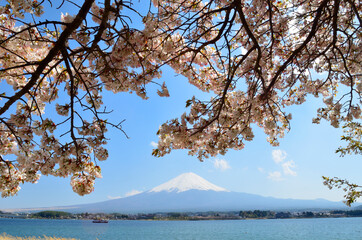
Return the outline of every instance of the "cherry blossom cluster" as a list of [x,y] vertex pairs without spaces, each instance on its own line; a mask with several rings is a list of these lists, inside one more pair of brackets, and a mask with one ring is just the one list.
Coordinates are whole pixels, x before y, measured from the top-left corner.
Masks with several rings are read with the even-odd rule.
[[[162,156],[174,149],[189,149],[189,154],[195,155],[201,160],[208,157],[223,154],[229,149],[242,149],[245,141],[253,140],[252,126],[256,123],[268,136],[267,140],[273,145],[278,145],[278,138],[283,137],[290,127],[291,114],[286,113],[284,108],[305,102],[308,94],[318,97],[322,96],[326,106],[319,109],[317,116],[313,121],[318,124],[322,118],[329,121],[333,127],[339,127],[342,122],[357,121],[361,119],[361,35],[361,22],[358,10],[362,6],[355,1],[344,2],[336,1],[213,1],[206,3],[196,0],[185,3],[181,1],[157,1],[158,8],[166,12],[162,21],[166,26],[163,31],[182,35],[188,50],[183,56],[192,55],[181,68],[172,61],[169,65],[179,73],[188,78],[190,83],[205,91],[212,91],[217,95],[207,102],[193,98],[185,104],[192,107],[179,118],[168,121],[160,127],[158,148],[152,153],[157,156]],[[194,58],[194,52],[201,57],[202,62]],[[173,24],[178,24],[174,29],[167,29]]]
[[[101,177],[101,169],[97,163],[108,158],[106,133],[109,125],[122,131],[121,125],[108,122],[104,116],[102,91],[135,93],[144,100],[148,98],[147,86],[151,83],[160,86],[156,93],[162,97],[169,97],[169,92],[166,83],[161,80],[163,67],[167,65],[201,91],[212,93],[212,98],[207,100],[194,97],[186,102],[187,111],[179,117],[168,121],[160,127],[158,148],[152,153],[156,156],[163,156],[175,149],[187,149],[200,160],[225,153],[230,149],[241,149],[254,138],[253,129],[257,126],[263,128],[269,142],[275,146],[290,128],[291,114],[287,113],[288,106],[303,104],[309,95],[323,98],[324,106],[318,110],[314,122],[319,123],[323,118],[336,127],[345,122],[361,120],[362,60],[360,2],[353,0],[346,1],[334,0],[257,0],[253,1],[237,0],[186,1],[170,0],[153,0],[149,11],[134,8],[132,1],[106,0],[102,1],[86,0],[79,6],[70,1],[64,2],[80,9],[78,13],[72,14],[63,11],[57,19],[45,20],[40,17],[47,3],[34,0],[7,0],[7,4],[0,6],[0,82],[8,88],[0,96],[0,187],[3,196],[15,195],[21,183],[38,181],[40,174],[64,177],[70,177],[73,190],[82,196],[93,191],[95,179]],[[133,24],[128,17],[130,13],[139,16],[139,24]],[[27,22],[21,19],[36,19]]]

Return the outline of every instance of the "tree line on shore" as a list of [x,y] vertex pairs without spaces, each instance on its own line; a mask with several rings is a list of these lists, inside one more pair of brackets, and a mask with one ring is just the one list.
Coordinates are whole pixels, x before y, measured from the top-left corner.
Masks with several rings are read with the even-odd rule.
[[[293,212],[289,211],[267,211],[256,210],[252,211],[241,211],[219,212],[210,211],[208,212],[177,212],[155,213],[142,213],[134,214],[112,213],[75,213],[77,214],[61,211],[45,211],[29,214],[24,213],[15,215],[16,217],[27,218],[54,219],[98,219],[121,220],[211,220],[244,219],[277,219],[300,218],[323,218],[346,217],[362,217],[362,210],[352,210],[346,211],[342,210],[320,211],[297,211]],[[0,217],[10,217],[5,213],[1,213]]]

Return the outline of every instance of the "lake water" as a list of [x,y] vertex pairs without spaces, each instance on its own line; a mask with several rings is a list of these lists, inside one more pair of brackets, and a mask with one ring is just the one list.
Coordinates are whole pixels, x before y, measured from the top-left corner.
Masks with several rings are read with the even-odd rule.
[[111,221],[107,224],[95,224],[88,220],[51,220],[29,219],[0,219],[0,233],[6,233],[15,236],[45,236],[75,238],[83,240],[108,240],[129,239],[133,240],[164,239],[206,239],[208,240],[213,239],[218,240],[222,239],[269,240],[278,240],[282,239],[295,240],[358,240],[362,239],[362,218],[328,218],[324,219],[281,219],[259,220],[230,220],[208,221]]

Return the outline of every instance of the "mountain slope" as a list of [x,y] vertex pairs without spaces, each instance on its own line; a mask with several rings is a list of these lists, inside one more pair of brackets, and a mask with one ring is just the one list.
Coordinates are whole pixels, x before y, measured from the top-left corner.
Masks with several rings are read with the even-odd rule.
[[180,212],[195,211],[223,211],[256,210],[285,210],[308,209],[337,209],[344,208],[343,204],[339,202],[332,202],[325,200],[307,200],[285,199],[280,199],[269,197],[263,197],[258,195],[243,193],[190,190],[178,193],[172,192],[147,192],[125,198],[111,200],[99,203],[90,204],[75,206],[71,211],[80,212],[115,212],[130,213],[169,212],[176,211]]
[[[86,212],[95,213],[100,212],[109,213],[113,212],[126,213],[143,213],[166,212],[185,212],[208,211],[229,211],[252,210],[286,210],[339,209],[344,209],[347,207],[341,202],[333,202],[322,199],[310,200],[280,199],[245,193],[231,192],[223,188],[213,184],[193,173],[185,173],[175,178],[148,191],[135,195],[123,198],[88,204],[48,208],[42,210],[60,209],[70,212]],[[22,209],[22,211],[31,211],[31,209]]]
[[313,200],[280,199],[252,194],[232,192],[211,183],[199,176],[193,173],[185,173],[175,178],[148,191],[132,196],[124,198],[106,201],[98,203],[74,206],[71,211],[78,212],[112,212],[135,213],[185,211],[215,211],[248,210],[280,210],[303,209],[340,209],[345,207],[341,202],[333,202],[321,199]]

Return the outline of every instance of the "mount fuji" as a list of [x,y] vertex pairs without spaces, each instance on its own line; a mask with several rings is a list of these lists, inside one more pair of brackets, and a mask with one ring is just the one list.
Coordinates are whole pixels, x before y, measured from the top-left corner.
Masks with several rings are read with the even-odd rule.
[[229,192],[229,191],[225,189],[215,185],[211,183],[199,176],[191,172],[190,173],[186,173],[182,174],[175,178],[150,190],[149,192],[164,192],[162,191],[170,192],[174,192],[178,193],[187,191],[192,190],[211,191],[222,192]]
[[[215,211],[265,210],[303,210],[342,209],[347,207],[341,202],[333,202],[322,199],[310,200],[284,199],[280,199],[252,194],[236,192],[232,192],[224,188],[214,185],[201,177],[193,173],[184,173],[175,178],[152,189],[132,196],[95,203],[60,207],[36,209],[39,210],[61,210],[78,213],[82,212],[97,213],[111,213],[115,212],[124,213],[144,213],[167,212],[192,212]],[[22,209],[22,211],[32,211],[32,209]]]
[[235,192],[228,191],[227,189],[214,185],[201,177],[193,173],[184,173],[175,178],[152,189],[132,196],[102,202],[64,207],[64,210],[75,212],[88,212],[93,213],[100,212],[143,213],[166,212],[178,212],[223,211],[256,210],[287,210],[328,209],[342,209],[346,206],[341,202],[333,202],[322,199],[311,200],[279,199],[271,197],[264,197],[259,195]]

